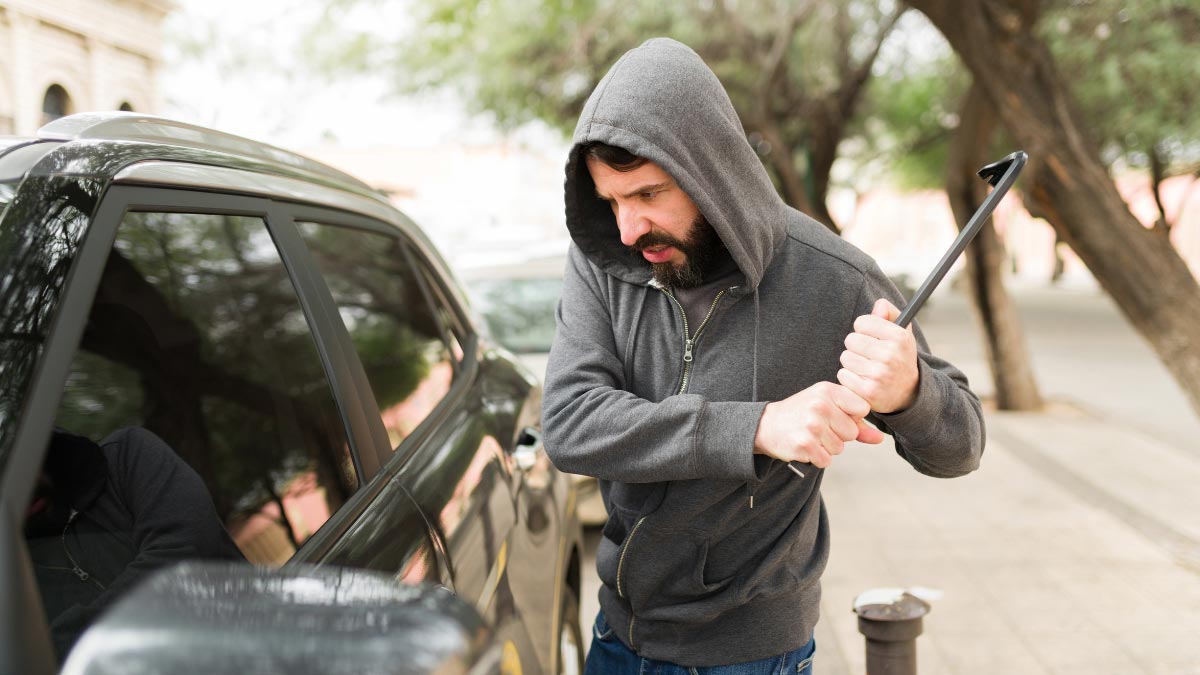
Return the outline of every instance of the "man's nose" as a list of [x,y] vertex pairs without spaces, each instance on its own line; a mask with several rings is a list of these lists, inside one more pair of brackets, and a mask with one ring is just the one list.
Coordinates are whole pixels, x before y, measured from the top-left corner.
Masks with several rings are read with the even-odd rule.
[[651,230],[649,221],[643,217],[634,209],[620,209],[617,215],[617,222],[620,233],[621,242],[627,246],[633,246],[639,238]]

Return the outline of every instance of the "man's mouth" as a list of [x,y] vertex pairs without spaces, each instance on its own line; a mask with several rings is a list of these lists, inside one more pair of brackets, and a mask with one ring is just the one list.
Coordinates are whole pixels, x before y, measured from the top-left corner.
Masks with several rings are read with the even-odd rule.
[[675,249],[670,245],[659,245],[655,246],[647,247],[641,250],[643,257],[652,264],[656,264],[666,262],[672,255]]

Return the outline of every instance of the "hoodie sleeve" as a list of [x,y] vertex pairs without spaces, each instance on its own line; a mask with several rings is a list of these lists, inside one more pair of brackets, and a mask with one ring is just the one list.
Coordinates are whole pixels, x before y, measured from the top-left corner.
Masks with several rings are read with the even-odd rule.
[[[894,438],[897,452],[919,472],[934,477],[949,478],[964,475],[978,468],[984,447],[984,424],[980,400],[970,389],[965,375],[948,362],[933,355],[918,325],[914,322],[914,332],[917,340],[919,380],[916,400],[908,409],[888,414],[871,413],[870,420]],[[869,314],[876,299],[886,298],[902,309],[905,302],[893,285],[876,267],[867,274],[859,299],[859,314]]]
[[568,258],[562,294],[557,313],[557,333],[548,362],[543,403],[544,440],[549,456],[560,470],[604,479],[635,483],[703,478],[754,479],[753,441],[765,403],[709,402],[699,395],[673,395],[659,402],[645,400],[625,390],[624,365],[618,354],[601,272],[597,271],[573,245]]

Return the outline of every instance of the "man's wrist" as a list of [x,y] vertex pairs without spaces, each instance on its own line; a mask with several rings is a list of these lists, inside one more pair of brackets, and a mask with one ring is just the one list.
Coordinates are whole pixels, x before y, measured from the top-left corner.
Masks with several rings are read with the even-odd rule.
[[753,454],[758,454],[767,455],[767,443],[765,429],[768,416],[774,403],[767,403],[759,419],[754,439],[753,448]]

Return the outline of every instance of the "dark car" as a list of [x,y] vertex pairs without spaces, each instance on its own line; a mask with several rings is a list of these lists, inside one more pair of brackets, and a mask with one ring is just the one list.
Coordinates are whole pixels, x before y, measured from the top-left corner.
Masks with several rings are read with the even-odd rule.
[[205,129],[143,115],[108,113],[65,117],[44,127],[35,139],[0,139],[0,538],[0,577],[5,599],[0,626],[0,673],[54,672],[56,652],[70,672],[321,672],[374,672],[377,661],[389,664],[384,672],[578,672],[581,665],[579,618],[581,533],[572,482],[553,468],[540,444],[540,387],[532,374],[487,343],[444,263],[419,229],[380,195],[348,175],[283,150]]

